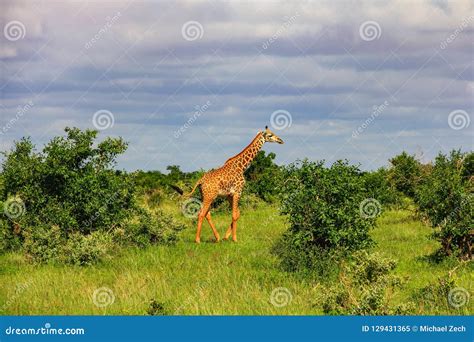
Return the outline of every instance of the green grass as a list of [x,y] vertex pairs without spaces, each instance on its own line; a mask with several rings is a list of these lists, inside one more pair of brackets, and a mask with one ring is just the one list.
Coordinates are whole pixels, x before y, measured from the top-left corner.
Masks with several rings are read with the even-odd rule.
[[[205,222],[201,245],[194,244],[194,223],[182,217],[189,227],[181,234],[181,240],[176,246],[159,246],[146,249],[128,249],[96,266],[88,267],[76,267],[60,265],[31,265],[21,254],[13,253],[0,256],[0,314],[18,315],[57,314],[101,315],[106,314],[146,314],[152,300],[163,305],[164,312],[171,314],[212,315],[230,314],[283,315],[303,315],[322,314],[321,301],[321,285],[279,270],[277,259],[269,251],[274,242],[286,228],[284,218],[279,216],[276,207],[262,206],[255,210],[243,209],[238,230],[239,243],[226,242],[212,243],[212,231]],[[393,299],[400,303],[409,300],[414,292],[432,282],[458,265],[457,261],[449,259],[437,264],[426,257],[437,249],[437,243],[429,239],[430,228],[413,218],[409,211],[393,211],[383,214],[372,234],[377,243],[375,250],[398,261],[396,272],[408,279],[405,286]],[[111,288],[115,297],[114,303],[104,308],[97,307],[92,300],[93,292],[100,287]],[[473,278],[472,264],[456,269],[457,284],[472,292]],[[288,288],[293,300],[284,307],[273,306],[270,300],[272,291],[279,287]],[[436,310],[419,308],[423,314],[466,314],[474,312],[472,301],[460,311],[455,312],[442,308]],[[230,213],[220,212],[212,216],[222,237],[230,221]],[[180,208],[168,202],[164,209],[178,213]],[[27,284],[19,289],[19,284]]]

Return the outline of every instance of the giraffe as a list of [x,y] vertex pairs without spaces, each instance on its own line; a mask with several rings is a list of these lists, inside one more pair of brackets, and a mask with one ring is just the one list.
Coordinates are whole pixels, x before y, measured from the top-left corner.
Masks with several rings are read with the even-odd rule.
[[240,216],[240,211],[238,205],[245,182],[244,176],[244,172],[251,163],[265,142],[284,144],[283,140],[276,135],[266,126],[264,131],[259,131],[250,144],[238,154],[228,159],[220,168],[212,170],[203,175],[197,182],[192,190],[186,197],[190,197],[199,185],[202,193],[202,206],[198,215],[198,221],[195,242],[200,244],[200,238],[203,219],[206,218],[213,232],[216,242],[220,242],[220,237],[211,219],[210,206],[217,196],[226,196],[231,205],[232,211],[232,221],[223,239],[227,240],[232,234],[232,240],[237,243],[237,221]]

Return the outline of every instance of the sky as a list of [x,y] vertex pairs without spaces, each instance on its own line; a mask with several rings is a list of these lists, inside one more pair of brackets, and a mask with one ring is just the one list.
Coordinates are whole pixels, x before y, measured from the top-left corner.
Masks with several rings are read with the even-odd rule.
[[165,170],[167,165],[179,165],[187,171],[217,167],[239,152],[266,126],[285,141],[284,145],[266,144],[263,150],[276,153],[277,164],[286,164],[302,158],[332,162],[344,158],[366,170],[387,166],[389,158],[405,150],[426,163],[440,152],[447,153],[452,149],[474,150],[474,2],[469,0],[449,1],[247,1],[35,1],[1,0],[0,10],[0,150],[6,151],[22,136],[29,136],[39,149],[54,136],[63,134],[66,125],[100,130],[99,139],[121,136],[130,143],[127,152],[119,158],[117,167],[128,170]]

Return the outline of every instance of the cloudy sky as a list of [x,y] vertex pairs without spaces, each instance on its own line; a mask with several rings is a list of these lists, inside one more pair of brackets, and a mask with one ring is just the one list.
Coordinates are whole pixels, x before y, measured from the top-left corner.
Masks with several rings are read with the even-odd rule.
[[335,160],[347,159],[367,170],[388,164],[387,159],[404,150],[428,161],[440,151],[446,152],[454,148],[473,150],[474,140],[474,2],[469,0],[449,1],[262,1],[258,2],[172,1],[7,1],[2,0],[0,7],[0,151],[10,148],[14,140],[29,135],[39,147],[66,127],[101,128],[101,136],[123,136],[131,145],[120,161],[118,167],[128,169],[164,169],[166,165],[179,164],[185,170],[216,167],[246,146],[258,131],[268,125],[285,141],[284,145],[266,145],[263,149],[277,153],[277,163],[288,163],[300,158]]

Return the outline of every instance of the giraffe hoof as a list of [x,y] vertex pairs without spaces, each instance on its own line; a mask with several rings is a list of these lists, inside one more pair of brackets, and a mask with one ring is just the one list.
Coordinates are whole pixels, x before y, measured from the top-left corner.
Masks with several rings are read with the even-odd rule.
[[197,239],[196,238],[195,243],[200,244],[201,240],[200,242],[200,239]]

